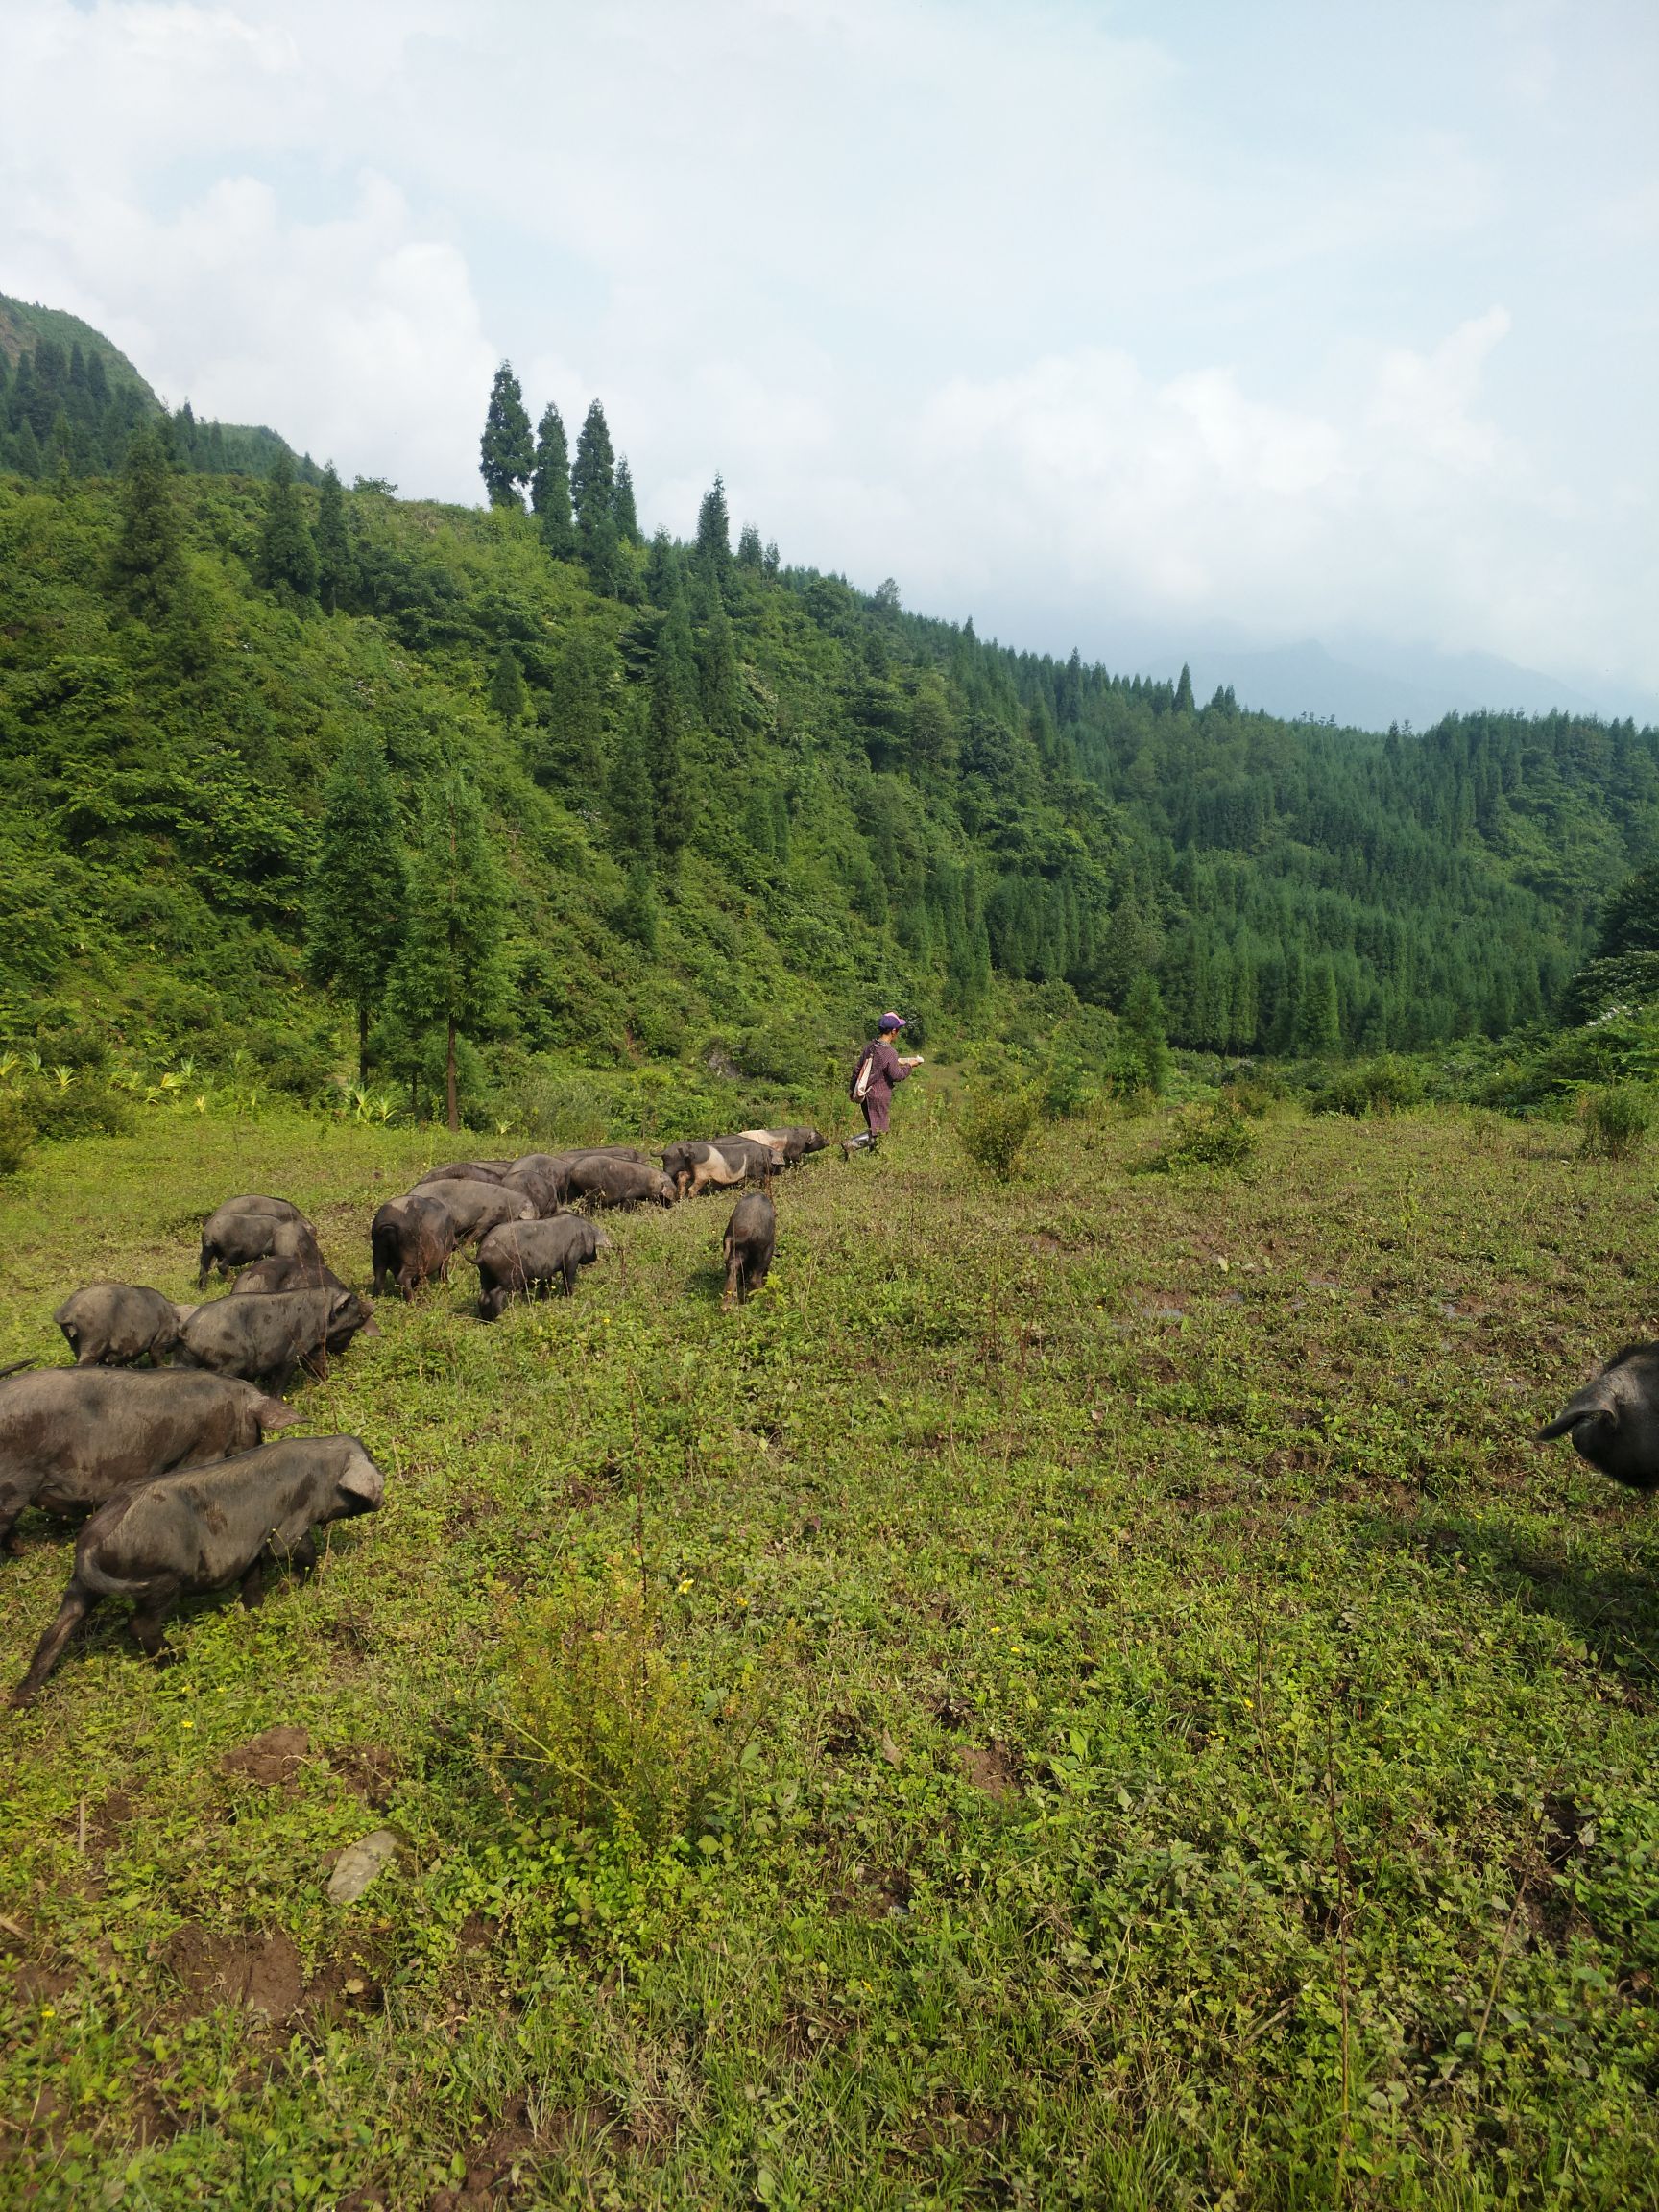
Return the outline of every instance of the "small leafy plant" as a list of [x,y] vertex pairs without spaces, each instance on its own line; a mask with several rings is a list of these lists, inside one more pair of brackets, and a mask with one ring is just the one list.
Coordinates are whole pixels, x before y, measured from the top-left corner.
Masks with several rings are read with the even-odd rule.
[[614,1559],[597,1578],[569,1572],[553,1594],[528,1609],[505,1654],[504,1678],[511,1748],[545,1809],[577,1829],[630,1832],[653,1848],[685,1832],[721,1776],[722,1747],[683,1666],[665,1651],[660,1609],[633,1564]]
[[1582,1109],[1583,1128],[1582,1156],[1623,1161],[1632,1158],[1641,1150],[1652,1124],[1652,1109],[1649,1099],[1635,1085],[1614,1085],[1585,1094]]
[[1212,1104],[1181,1110],[1162,1146],[1144,1164],[1144,1172],[1178,1173],[1195,1169],[1238,1173],[1256,1158],[1260,1143],[1259,1130],[1235,1102],[1219,1097]]
[[36,1140],[36,1127],[20,1101],[13,1095],[0,1094],[0,1176],[13,1175],[26,1164]]
[[1018,1169],[1020,1155],[1037,1118],[1040,1104],[1029,1087],[1014,1084],[1000,1086],[987,1078],[971,1097],[958,1125],[958,1139],[969,1158],[999,1181],[1009,1180]]

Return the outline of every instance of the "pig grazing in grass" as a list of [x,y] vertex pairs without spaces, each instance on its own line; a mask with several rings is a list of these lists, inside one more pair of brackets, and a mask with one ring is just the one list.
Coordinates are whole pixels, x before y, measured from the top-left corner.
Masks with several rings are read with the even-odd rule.
[[776,1240],[776,1212],[772,1199],[763,1191],[755,1191],[739,1200],[732,1214],[722,1242],[727,1273],[722,1307],[728,1308],[735,1294],[744,1300],[764,1283],[774,1256]]
[[[345,1290],[347,1286],[328,1266],[317,1250],[306,1253],[268,1256],[243,1270],[231,1285],[231,1295],[263,1294],[301,1289]],[[196,1309],[180,1310],[185,1317]]]
[[240,1581],[246,1601],[256,1602],[265,1570],[290,1564],[308,1571],[317,1558],[314,1529],[337,1520],[375,1509],[383,1499],[383,1475],[356,1436],[295,1438],[124,1489],[98,1508],[79,1533],[73,1575],[60,1606],[11,1701],[23,1706],[39,1691],[84,1616],[104,1597],[128,1597],[136,1601],[131,1632],[147,1655],[156,1656],[163,1646],[165,1618],[180,1597],[217,1591]]
[[406,1300],[432,1279],[445,1273],[457,1244],[454,1217],[441,1200],[418,1189],[406,1197],[386,1202],[375,1213],[371,1229],[374,1295],[384,1295],[393,1286]]
[[492,1231],[479,1244],[476,1262],[480,1273],[479,1314],[490,1321],[498,1317],[514,1294],[541,1294],[559,1281],[567,1296],[572,1293],[578,1268],[595,1261],[601,1251],[611,1247],[611,1239],[591,1219],[565,1214],[555,1219],[503,1225]]
[[303,1255],[317,1251],[316,1234],[308,1221],[288,1200],[255,1195],[228,1199],[208,1217],[202,1231],[198,1286],[204,1288],[215,1265],[223,1276],[270,1255]]
[[328,1353],[344,1353],[359,1332],[379,1334],[370,1303],[349,1290],[319,1289],[271,1293],[242,1298],[227,1297],[198,1308],[181,1332],[181,1357],[195,1366],[244,1379],[280,1383],[300,1365],[321,1370]]
[[440,1202],[450,1216],[455,1246],[467,1242],[505,1221],[536,1218],[537,1204],[522,1191],[501,1185],[464,1180],[433,1182],[419,1188],[421,1200]]
[[682,1197],[700,1195],[704,1190],[734,1188],[748,1181],[762,1181],[782,1165],[781,1147],[747,1135],[734,1135],[710,1142],[687,1141],[669,1146],[662,1155],[664,1171]]
[[0,1543],[16,1548],[12,1525],[30,1503],[62,1514],[101,1504],[115,1489],[177,1469],[252,1449],[264,1435],[298,1419],[293,1409],[245,1382],[183,1369],[156,1372],[77,1367],[15,1376],[0,1382]]
[[1539,1443],[1569,1434],[1576,1452],[1609,1478],[1646,1494],[1659,1488],[1659,1342],[1631,1344],[1618,1351],[1601,1371],[1571,1399],[1561,1414],[1538,1432]]
[[828,1140],[816,1128],[805,1126],[791,1126],[782,1128],[742,1132],[743,1137],[762,1143],[779,1156],[781,1165],[797,1166],[806,1155],[827,1149]]
[[417,1181],[415,1188],[419,1189],[443,1181],[476,1181],[488,1184],[498,1184],[512,1162],[465,1162],[432,1167]]
[[679,1192],[669,1177],[647,1165],[625,1161],[594,1153],[579,1160],[569,1171],[566,1188],[572,1201],[585,1199],[597,1208],[617,1207],[652,1203],[666,1207],[675,1204]]
[[195,1309],[178,1306],[152,1287],[101,1282],[74,1292],[53,1314],[80,1366],[127,1366],[147,1358],[157,1366],[178,1348],[180,1329]]

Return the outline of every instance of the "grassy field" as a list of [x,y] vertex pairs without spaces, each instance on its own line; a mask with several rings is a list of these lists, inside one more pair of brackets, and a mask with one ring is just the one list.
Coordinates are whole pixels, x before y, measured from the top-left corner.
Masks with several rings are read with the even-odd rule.
[[[1429,1114],[1378,1123],[1273,1119],[1247,1180],[1131,1175],[1150,1125],[1061,1126],[1005,1189],[971,1171],[924,1098],[902,1098],[898,1137],[877,1162],[813,1161],[784,1184],[774,1284],[744,1310],[718,1311],[720,1199],[621,1222],[627,1265],[585,1271],[576,1299],[475,1321],[467,1269],[297,1397],[311,1427],[361,1432],[389,1473],[379,1516],[339,1527],[313,1580],[276,1583],[262,1609],[186,1607],[163,1667],[140,1660],[107,1606],[32,1712],[0,1719],[0,2202],[47,2206],[1371,2206],[1659,2203],[1659,1542],[1649,1509],[1527,1433],[1620,1341],[1650,1333],[1656,1238],[1647,1171],[1574,1158],[1575,1135]],[[187,1292],[199,1216],[233,1190],[278,1190],[311,1212],[341,1272],[366,1273],[368,1212],[435,1155],[424,1133],[167,1120],[132,1139],[53,1150],[0,1200],[0,1359],[63,1356],[48,1316],[67,1287],[106,1275]],[[508,1666],[581,1580],[641,1592],[689,1686],[685,1758],[710,1740],[718,1767],[681,1838],[563,1823],[543,1768],[513,1759]],[[0,1668],[18,1675],[68,1572],[65,1531],[35,1514],[1,1575]],[[331,1854],[381,1825],[403,1839],[402,1856],[355,1905],[326,1901]],[[299,1738],[230,1757],[276,1726]]]

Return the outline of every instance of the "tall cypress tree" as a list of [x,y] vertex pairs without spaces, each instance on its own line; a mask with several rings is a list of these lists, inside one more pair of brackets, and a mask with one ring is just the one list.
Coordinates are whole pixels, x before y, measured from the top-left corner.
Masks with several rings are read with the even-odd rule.
[[294,479],[292,464],[286,448],[278,451],[268,481],[259,549],[259,578],[266,588],[289,592],[298,597],[311,597],[317,590],[319,569],[318,553]]
[[381,999],[401,935],[405,874],[391,781],[380,743],[367,732],[355,734],[344,745],[325,784],[323,821],[307,903],[305,959],[312,982],[336,991],[358,1014],[359,1081],[367,1084],[370,1018]]
[[624,545],[637,546],[641,541],[632,476],[627,457],[623,455],[617,459],[613,489],[613,515],[618,539]]
[[536,465],[530,422],[523,401],[521,389],[509,362],[502,361],[493,379],[480,448],[480,470],[492,507],[520,507],[519,486],[530,481]]
[[723,580],[731,565],[730,518],[722,476],[717,473],[712,485],[700,503],[696,539],[697,559],[707,573],[718,580]]
[[318,562],[318,593],[325,612],[333,614],[349,585],[350,558],[342,488],[332,461],[326,464],[320,488],[316,540]]
[[120,529],[109,558],[109,583],[132,614],[150,623],[164,620],[173,611],[185,580],[182,530],[169,470],[154,428],[142,423],[129,440],[122,483]]
[[557,407],[550,402],[543,412],[538,429],[534,469],[531,481],[531,500],[543,547],[555,559],[572,559],[576,549],[572,512],[569,463],[566,434]]
[[589,406],[579,437],[571,478],[571,491],[576,523],[585,558],[591,558],[591,548],[607,529],[614,530],[614,453],[601,402],[596,397]]
[[678,854],[689,838],[695,822],[695,791],[684,754],[695,680],[691,628],[683,594],[677,597],[659,637],[653,661],[649,715],[649,778],[652,794],[655,840],[660,850],[671,856]]
[[405,935],[388,983],[388,1008],[411,1035],[439,1022],[445,1028],[446,1116],[451,1132],[459,1128],[456,1061],[457,1037],[489,1035],[501,1023],[508,1002],[509,973],[503,947],[507,905],[505,880],[489,840],[482,805],[467,778],[453,769],[440,780],[422,807],[422,832],[409,870]]
[[633,688],[625,700],[609,785],[609,809],[617,845],[624,851],[648,860],[654,849],[654,801],[651,780],[651,764],[644,704],[637,688]]
[[740,733],[739,679],[733,631],[718,586],[711,583],[709,591],[709,608],[699,658],[700,687],[703,715],[708,727],[722,735],[734,740]]
[[510,728],[523,717],[527,705],[527,693],[517,659],[509,641],[501,647],[490,686],[489,697],[492,708]]
[[681,587],[681,564],[676,548],[666,530],[659,528],[653,535],[647,558],[645,581],[647,594],[652,604],[666,608],[671,606]]

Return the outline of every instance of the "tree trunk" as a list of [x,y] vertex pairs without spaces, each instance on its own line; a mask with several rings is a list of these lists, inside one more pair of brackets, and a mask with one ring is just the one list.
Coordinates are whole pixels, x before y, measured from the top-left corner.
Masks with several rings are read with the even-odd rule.
[[368,1083],[369,1056],[369,1008],[367,1002],[362,1002],[358,1010],[359,1072],[360,1086],[366,1090]]
[[448,1130],[453,1133],[459,1130],[456,1067],[456,1024],[451,1017],[447,1025],[446,1063],[446,1098]]

